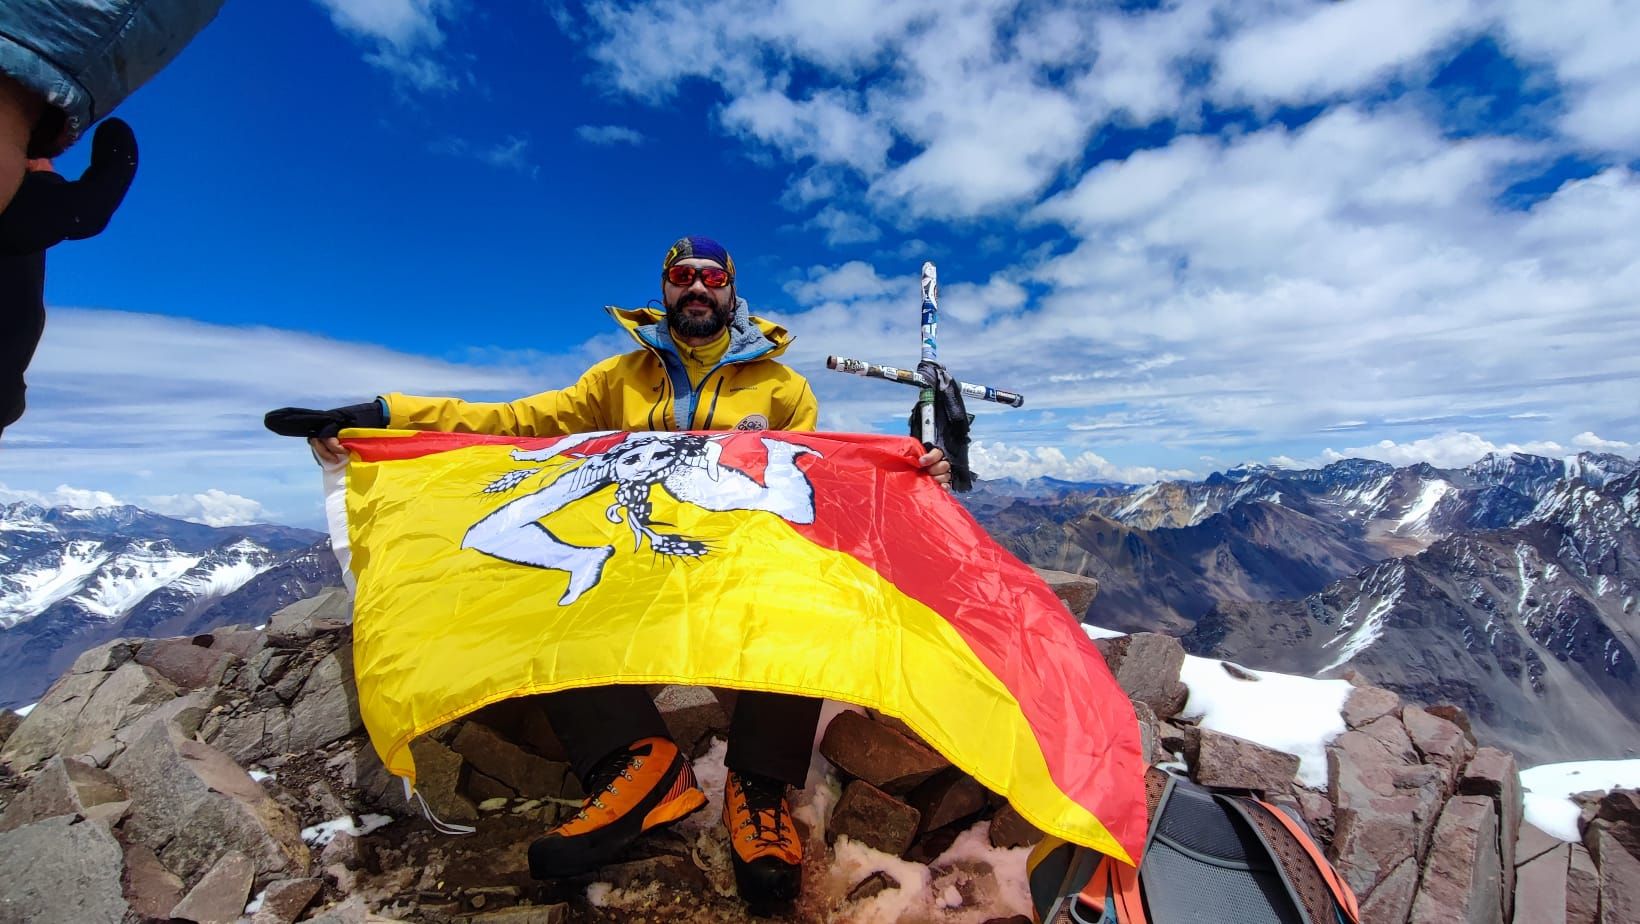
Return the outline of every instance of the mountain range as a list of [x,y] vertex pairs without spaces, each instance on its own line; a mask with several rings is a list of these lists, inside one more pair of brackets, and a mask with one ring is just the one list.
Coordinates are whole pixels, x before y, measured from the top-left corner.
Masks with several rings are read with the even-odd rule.
[[1162,482],[1122,495],[1090,497],[1075,505],[1021,499],[1005,507],[973,511],[1000,541],[1032,565],[1098,577],[1103,586],[1085,621],[1122,631],[1159,630],[1180,636],[1190,650],[1263,668],[1314,675],[1353,669],[1415,701],[1464,705],[1480,729],[1527,761],[1621,756],[1640,740],[1640,694],[1634,663],[1640,643],[1640,464],[1616,455],[1587,453],[1563,459],[1496,453],[1458,470],[1351,459],[1310,471],[1245,466],[1195,482]]
[[224,625],[262,622],[276,609],[340,582],[340,573],[323,533],[276,525],[212,527],[159,515],[130,505],[92,509],[48,508],[17,502],[0,506],[0,667],[0,708],[30,704],[84,650],[114,638],[190,635]]

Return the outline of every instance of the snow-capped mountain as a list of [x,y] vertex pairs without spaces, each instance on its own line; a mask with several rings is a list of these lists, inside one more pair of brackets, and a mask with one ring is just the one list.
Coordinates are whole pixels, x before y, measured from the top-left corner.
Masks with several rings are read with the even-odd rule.
[[1526,758],[1557,759],[1622,754],[1640,741],[1640,472],[1558,480],[1543,487],[1529,466],[1513,465],[1511,478],[1526,472],[1531,480],[1507,490],[1531,487],[1539,502],[1515,526],[1448,536],[1415,555],[1381,561],[1300,600],[1260,603],[1227,602],[1202,618],[1184,641],[1196,651],[1220,653],[1270,668],[1322,673],[1353,666],[1375,682],[1424,702],[1458,702],[1493,737]]
[[321,533],[273,525],[219,528],[178,520],[129,506],[92,509],[45,508],[25,503],[0,507],[0,707],[27,704],[84,649],[114,637],[188,634],[234,622],[260,622],[275,609],[340,579],[333,558],[311,554],[315,544],[325,541]]
[[1386,463],[1359,459],[1342,460],[1320,469],[1288,470],[1262,466],[1241,466],[1197,482],[1160,482],[1126,495],[1091,501],[1090,508],[1118,522],[1148,530],[1195,526],[1221,511],[1255,500],[1282,505],[1314,518],[1359,529],[1364,540],[1384,555],[1414,552],[1447,535],[1468,530],[1500,528],[1524,522],[1557,485],[1570,480],[1597,487],[1636,470],[1640,464],[1616,455],[1584,452],[1561,460],[1518,453],[1493,453],[1462,469],[1441,469],[1425,464],[1397,468]]

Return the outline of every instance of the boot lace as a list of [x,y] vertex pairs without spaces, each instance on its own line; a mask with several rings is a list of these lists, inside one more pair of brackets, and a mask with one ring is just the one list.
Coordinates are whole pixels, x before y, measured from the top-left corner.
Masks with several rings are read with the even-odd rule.
[[595,807],[601,810],[608,808],[602,799],[605,794],[618,794],[617,780],[633,781],[633,770],[641,769],[645,758],[644,754],[634,751],[623,751],[612,755],[589,771],[585,784],[588,796],[574,817],[581,820],[587,819],[589,810]]
[[764,777],[749,775],[737,775],[737,781],[747,808],[747,817],[737,828],[752,828],[745,836],[747,841],[756,842],[772,847],[780,847],[786,840],[783,830],[795,835],[790,819],[785,798],[786,786],[783,782]]

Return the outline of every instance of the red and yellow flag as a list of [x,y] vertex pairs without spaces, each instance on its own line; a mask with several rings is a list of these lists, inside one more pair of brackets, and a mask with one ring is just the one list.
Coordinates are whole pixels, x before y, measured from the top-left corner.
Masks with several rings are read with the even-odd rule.
[[355,664],[362,717],[388,770],[414,782],[411,739],[486,704],[521,695],[609,683],[682,683],[797,693],[866,705],[903,720],[930,744],[1045,832],[1129,861],[1139,855],[1146,826],[1139,734],[1131,707],[1095,648],[1051,590],[1028,568],[992,541],[963,508],[915,465],[922,449],[910,438],[785,432],[587,434],[551,439],[363,430],[347,432],[346,535],[355,582]]

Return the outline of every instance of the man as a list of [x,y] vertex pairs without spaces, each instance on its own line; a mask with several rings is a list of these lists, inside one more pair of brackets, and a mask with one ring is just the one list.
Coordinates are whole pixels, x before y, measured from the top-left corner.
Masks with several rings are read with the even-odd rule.
[[[690,236],[677,241],[662,260],[663,311],[610,309],[617,322],[638,342],[639,349],[599,362],[570,387],[500,404],[390,394],[373,403],[323,413],[287,408],[269,415],[269,428],[287,435],[307,435],[318,459],[337,465],[348,457],[334,433],[342,426],[374,426],[546,437],[600,430],[813,430],[817,417],[817,403],[804,377],[776,360],[792,340],[784,328],[751,316],[735,287],[735,264],[725,248],[709,238]],[[563,691],[540,698],[588,798],[575,815],[530,845],[531,873],[544,880],[579,874],[604,865],[640,834],[678,821],[707,804],[686,755],[671,740],[659,713],[642,686],[616,685]],[[738,889],[754,910],[773,910],[797,897],[803,846],[791,818],[787,790],[804,785],[820,708],[819,700],[765,692],[742,692],[730,728],[724,813]],[[937,449],[923,456],[919,464],[942,484],[950,485],[950,465]]]

